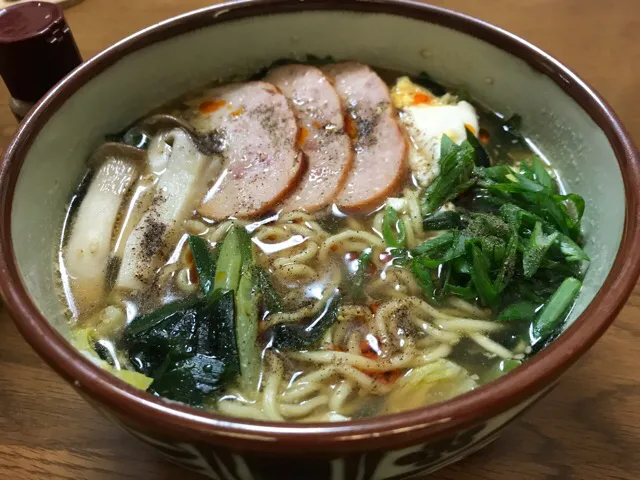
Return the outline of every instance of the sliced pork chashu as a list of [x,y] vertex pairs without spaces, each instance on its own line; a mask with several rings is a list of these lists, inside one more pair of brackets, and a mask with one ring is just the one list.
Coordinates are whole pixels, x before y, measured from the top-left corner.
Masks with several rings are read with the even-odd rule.
[[199,210],[202,215],[214,219],[223,219],[229,217],[250,218],[261,214],[273,207],[296,186],[304,169],[304,157],[297,146],[298,128],[294,114],[285,97],[274,85],[264,82],[248,82],[232,84],[207,91],[204,98],[199,100],[196,113],[188,119],[198,132],[208,139],[209,146],[223,157],[225,168],[207,193]]
[[353,139],[355,150],[354,164],[349,174],[344,187],[337,197],[337,204],[346,210],[365,210],[373,208],[381,204],[401,186],[407,172],[406,158],[407,144],[398,122],[396,113],[392,104],[388,87],[378,75],[368,66],[353,62],[326,65],[322,70],[333,79],[336,88],[348,110],[349,125],[346,130]]
[[285,211],[300,210],[311,212],[319,210],[333,202],[338,193],[342,189],[353,160],[353,151],[350,139],[344,131],[344,113],[340,97],[328,78],[316,67],[297,64],[293,64],[275,68],[269,72],[265,79],[277,86],[287,98],[296,115],[300,130],[298,142],[308,160],[308,167],[299,184],[281,204]]

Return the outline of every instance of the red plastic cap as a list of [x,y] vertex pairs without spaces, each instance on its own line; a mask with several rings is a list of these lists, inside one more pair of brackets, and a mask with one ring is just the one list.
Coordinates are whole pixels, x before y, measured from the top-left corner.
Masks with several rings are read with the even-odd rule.
[[60,7],[55,4],[34,1],[20,4],[0,10],[0,73],[12,97],[22,101],[35,103],[54,85],[83,61]]

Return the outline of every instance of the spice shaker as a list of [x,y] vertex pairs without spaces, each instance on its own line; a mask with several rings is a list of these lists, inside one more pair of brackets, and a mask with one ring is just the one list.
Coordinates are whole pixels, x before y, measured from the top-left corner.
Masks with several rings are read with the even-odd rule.
[[19,4],[0,10],[0,73],[11,95],[10,108],[18,120],[22,119],[39,99],[60,80],[76,67],[82,63],[82,59],[60,6],[46,2],[34,1]]

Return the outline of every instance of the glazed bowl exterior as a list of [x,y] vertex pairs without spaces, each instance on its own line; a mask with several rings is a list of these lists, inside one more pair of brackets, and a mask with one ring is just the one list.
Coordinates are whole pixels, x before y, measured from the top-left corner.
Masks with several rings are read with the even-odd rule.
[[[602,335],[624,304],[638,277],[640,229],[638,218],[640,167],[636,151],[623,127],[606,103],[571,71],[540,50],[509,33],[464,15],[406,0],[285,0],[265,1],[251,0],[223,4],[189,13],[143,30],[89,60],[54,88],[26,118],[4,155],[0,169],[0,289],[18,327],[31,346],[90,403],[137,437],[180,464],[215,479],[400,479],[427,473],[459,459],[491,442],[503,427],[552,388],[562,374]],[[523,133],[561,171],[569,189],[585,197],[588,207],[584,221],[586,249],[592,259],[584,287],[564,332],[551,346],[506,377],[447,402],[396,415],[332,424],[269,423],[224,417],[160,399],[131,387],[95,366],[68,343],[69,333],[56,287],[55,251],[67,204],[84,169],[87,156],[108,133],[119,131],[147,112],[186,91],[217,79],[247,75],[282,57],[302,57],[309,55],[355,60],[411,74],[425,70],[443,83],[465,88],[475,100],[506,116],[518,112],[524,119]]]

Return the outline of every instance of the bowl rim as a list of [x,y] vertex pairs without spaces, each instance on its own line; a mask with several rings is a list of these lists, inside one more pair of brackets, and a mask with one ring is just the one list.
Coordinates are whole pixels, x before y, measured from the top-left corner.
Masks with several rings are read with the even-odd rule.
[[[404,446],[469,427],[518,405],[550,389],[560,375],[591,347],[613,321],[631,293],[640,272],[640,250],[633,247],[640,242],[638,206],[640,199],[640,160],[631,139],[614,112],[594,90],[564,65],[540,49],[515,35],[481,20],[460,13],[410,0],[236,0],[185,13],[142,30],[109,47],[80,66],[48,92],[23,121],[2,158],[0,175],[0,291],[20,332],[37,353],[57,372],[76,387],[84,397],[94,398],[120,416],[134,421],[141,430],[168,432],[181,438],[207,442],[253,451],[316,453],[353,451]],[[35,137],[61,105],[89,80],[107,69],[125,55],[160,41],[200,28],[259,15],[321,10],[348,11],[392,14],[433,23],[465,33],[514,55],[551,79],[584,109],[607,137],[621,168],[625,190],[625,223],[620,245],[612,268],[593,300],[569,328],[547,348],[515,371],[495,381],[446,402],[401,413],[347,422],[298,424],[287,422],[266,422],[227,417],[160,399],[130,386],[92,363],[57,333],[32,302],[20,276],[12,245],[11,218],[13,196],[21,167]]]

